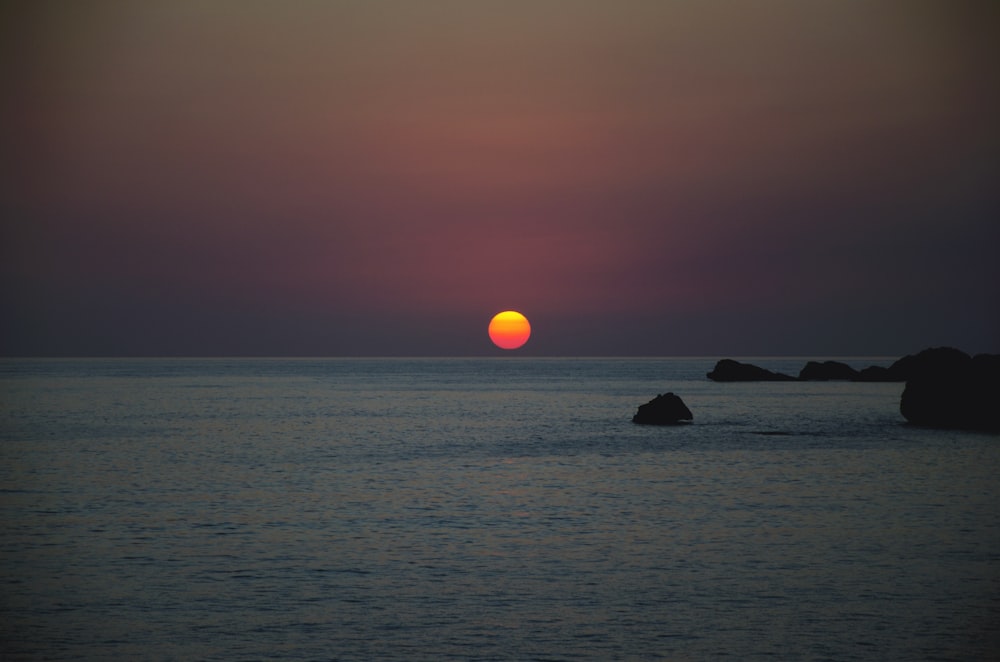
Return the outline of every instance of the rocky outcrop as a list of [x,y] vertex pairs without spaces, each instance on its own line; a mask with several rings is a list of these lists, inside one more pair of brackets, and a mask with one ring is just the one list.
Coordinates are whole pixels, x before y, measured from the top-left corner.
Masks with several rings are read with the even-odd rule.
[[946,373],[965,364],[971,357],[963,351],[949,347],[938,347],[926,349],[914,355],[908,355],[896,361],[889,367],[888,372],[898,381],[907,381],[915,377],[931,374]]
[[865,382],[891,382],[906,381],[901,379],[887,368],[880,366],[869,366],[859,371],[854,381]]
[[810,361],[803,367],[798,376],[798,379],[804,381],[820,381],[841,380],[852,381],[857,379],[860,373],[850,366],[844,363],[836,361],[829,360],[824,362]]
[[870,382],[904,382],[919,374],[934,371],[943,366],[970,358],[967,354],[956,349],[948,347],[939,347],[924,350],[916,354],[903,356],[888,367],[871,366],[860,371],[855,381]]
[[640,424],[663,425],[672,425],[693,420],[693,415],[680,397],[672,393],[662,394],[645,404],[639,406],[637,412],[632,419],[634,423]]
[[794,381],[795,377],[781,373],[770,371],[752,364],[743,363],[730,359],[719,360],[713,371],[707,373],[707,377],[713,381],[724,382],[747,381]]
[[897,360],[888,367],[876,366],[868,366],[860,371],[842,362],[830,360],[822,361],[808,361],[800,371],[797,378],[782,373],[770,371],[752,364],[743,363],[730,359],[724,359],[717,362],[715,369],[707,374],[708,379],[721,382],[744,381],[816,381],[843,380],[865,382],[905,382],[916,375],[934,371],[953,362],[971,358],[965,353],[951,347],[938,347],[924,350],[916,354],[905,356]]
[[903,359],[907,380],[900,402],[900,411],[910,424],[939,428],[980,430],[1000,432],[1000,355],[981,354],[973,357],[953,348],[934,348]]
[[900,411],[909,423],[929,427],[1000,432],[1000,354],[981,354],[973,357],[953,347],[938,347],[924,350],[916,354],[904,356],[888,367],[870,366],[859,371],[846,364],[835,361],[809,361],[800,372],[798,378],[729,359],[720,360],[707,377],[717,382],[846,380],[862,382],[906,382],[900,401]]

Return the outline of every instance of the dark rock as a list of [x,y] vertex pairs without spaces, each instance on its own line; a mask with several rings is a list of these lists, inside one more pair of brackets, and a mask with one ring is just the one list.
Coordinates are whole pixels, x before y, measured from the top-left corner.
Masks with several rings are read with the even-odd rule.
[[854,381],[863,382],[905,382],[915,375],[934,370],[938,367],[971,358],[965,353],[953,348],[945,347],[938,347],[924,350],[914,355],[907,355],[896,361],[888,368],[876,366],[871,366],[860,371]]
[[915,355],[907,355],[893,363],[888,370],[894,381],[907,381],[915,376],[923,375],[945,371],[958,367],[971,358],[968,354],[957,349],[949,347],[939,347],[924,350]]
[[634,423],[641,424],[664,425],[670,425],[693,420],[693,414],[679,397],[672,393],[667,393],[658,396],[645,404],[639,406],[637,412],[632,419]]
[[900,412],[911,424],[939,428],[1000,431],[1000,355],[981,354],[973,358],[963,352],[949,348],[934,348],[900,360],[911,359],[903,365],[909,376],[900,401]]
[[781,373],[770,371],[752,364],[746,364],[730,359],[719,360],[713,371],[707,373],[707,378],[720,382],[745,381],[794,381],[795,377]]
[[888,368],[878,366],[870,366],[858,372],[855,381],[864,382],[888,382],[905,381],[897,378]]
[[809,361],[798,375],[798,379],[808,381],[851,380],[857,379],[860,373],[850,366],[844,363],[836,361],[829,360],[823,362]]

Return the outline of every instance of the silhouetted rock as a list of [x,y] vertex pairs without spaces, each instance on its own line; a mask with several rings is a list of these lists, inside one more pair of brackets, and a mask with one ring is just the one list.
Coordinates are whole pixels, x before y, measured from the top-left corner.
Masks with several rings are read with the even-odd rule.
[[927,349],[913,355],[907,355],[897,360],[889,368],[871,366],[860,371],[854,381],[864,382],[905,382],[915,375],[936,369],[936,367],[971,358],[968,354],[956,349],[948,347],[940,347]]
[[910,423],[930,427],[1000,431],[1000,355],[981,354],[973,358],[961,351],[950,348],[934,348],[900,360],[905,362],[902,367],[909,375],[900,402],[900,412]]
[[894,381],[907,381],[916,376],[950,371],[952,369],[960,366],[972,358],[967,354],[957,349],[949,347],[938,347],[926,349],[914,355],[907,355],[893,363],[888,370]]
[[801,371],[798,376],[798,380],[811,381],[850,380],[855,380],[859,376],[859,372],[845,363],[829,360],[823,362],[809,361]]
[[770,371],[752,364],[746,364],[730,359],[719,360],[713,371],[707,373],[707,378],[720,382],[745,381],[795,381],[794,377],[781,373]]
[[887,382],[906,381],[900,379],[887,368],[879,366],[870,366],[860,370],[853,381],[866,382]]
[[634,423],[641,424],[664,425],[670,425],[693,420],[693,414],[679,397],[672,393],[667,393],[658,396],[645,404],[639,406],[637,412],[632,419]]

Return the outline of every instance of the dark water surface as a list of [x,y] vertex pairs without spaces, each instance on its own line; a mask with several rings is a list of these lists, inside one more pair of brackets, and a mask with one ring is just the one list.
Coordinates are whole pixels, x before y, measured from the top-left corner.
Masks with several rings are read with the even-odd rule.
[[[908,428],[897,411],[902,384],[804,383],[715,384],[704,378],[715,359],[503,359],[184,360],[0,360],[0,659],[111,659],[672,659],[997,659],[1000,642],[1000,436]],[[680,394],[696,416],[692,425],[664,428],[636,426],[629,421],[638,405],[667,390]],[[796,373],[806,359],[756,359],[767,368]],[[878,361],[846,359],[857,368]]]

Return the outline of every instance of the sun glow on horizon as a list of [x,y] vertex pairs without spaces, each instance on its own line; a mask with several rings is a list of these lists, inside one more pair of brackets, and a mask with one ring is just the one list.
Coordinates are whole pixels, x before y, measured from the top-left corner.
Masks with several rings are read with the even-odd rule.
[[531,328],[526,316],[516,311],[507,310],[496,314],[490,322],[488,330],[489,335],[494,344],[505,350],[511,350],[519,348],[525,344],[531,335]]

